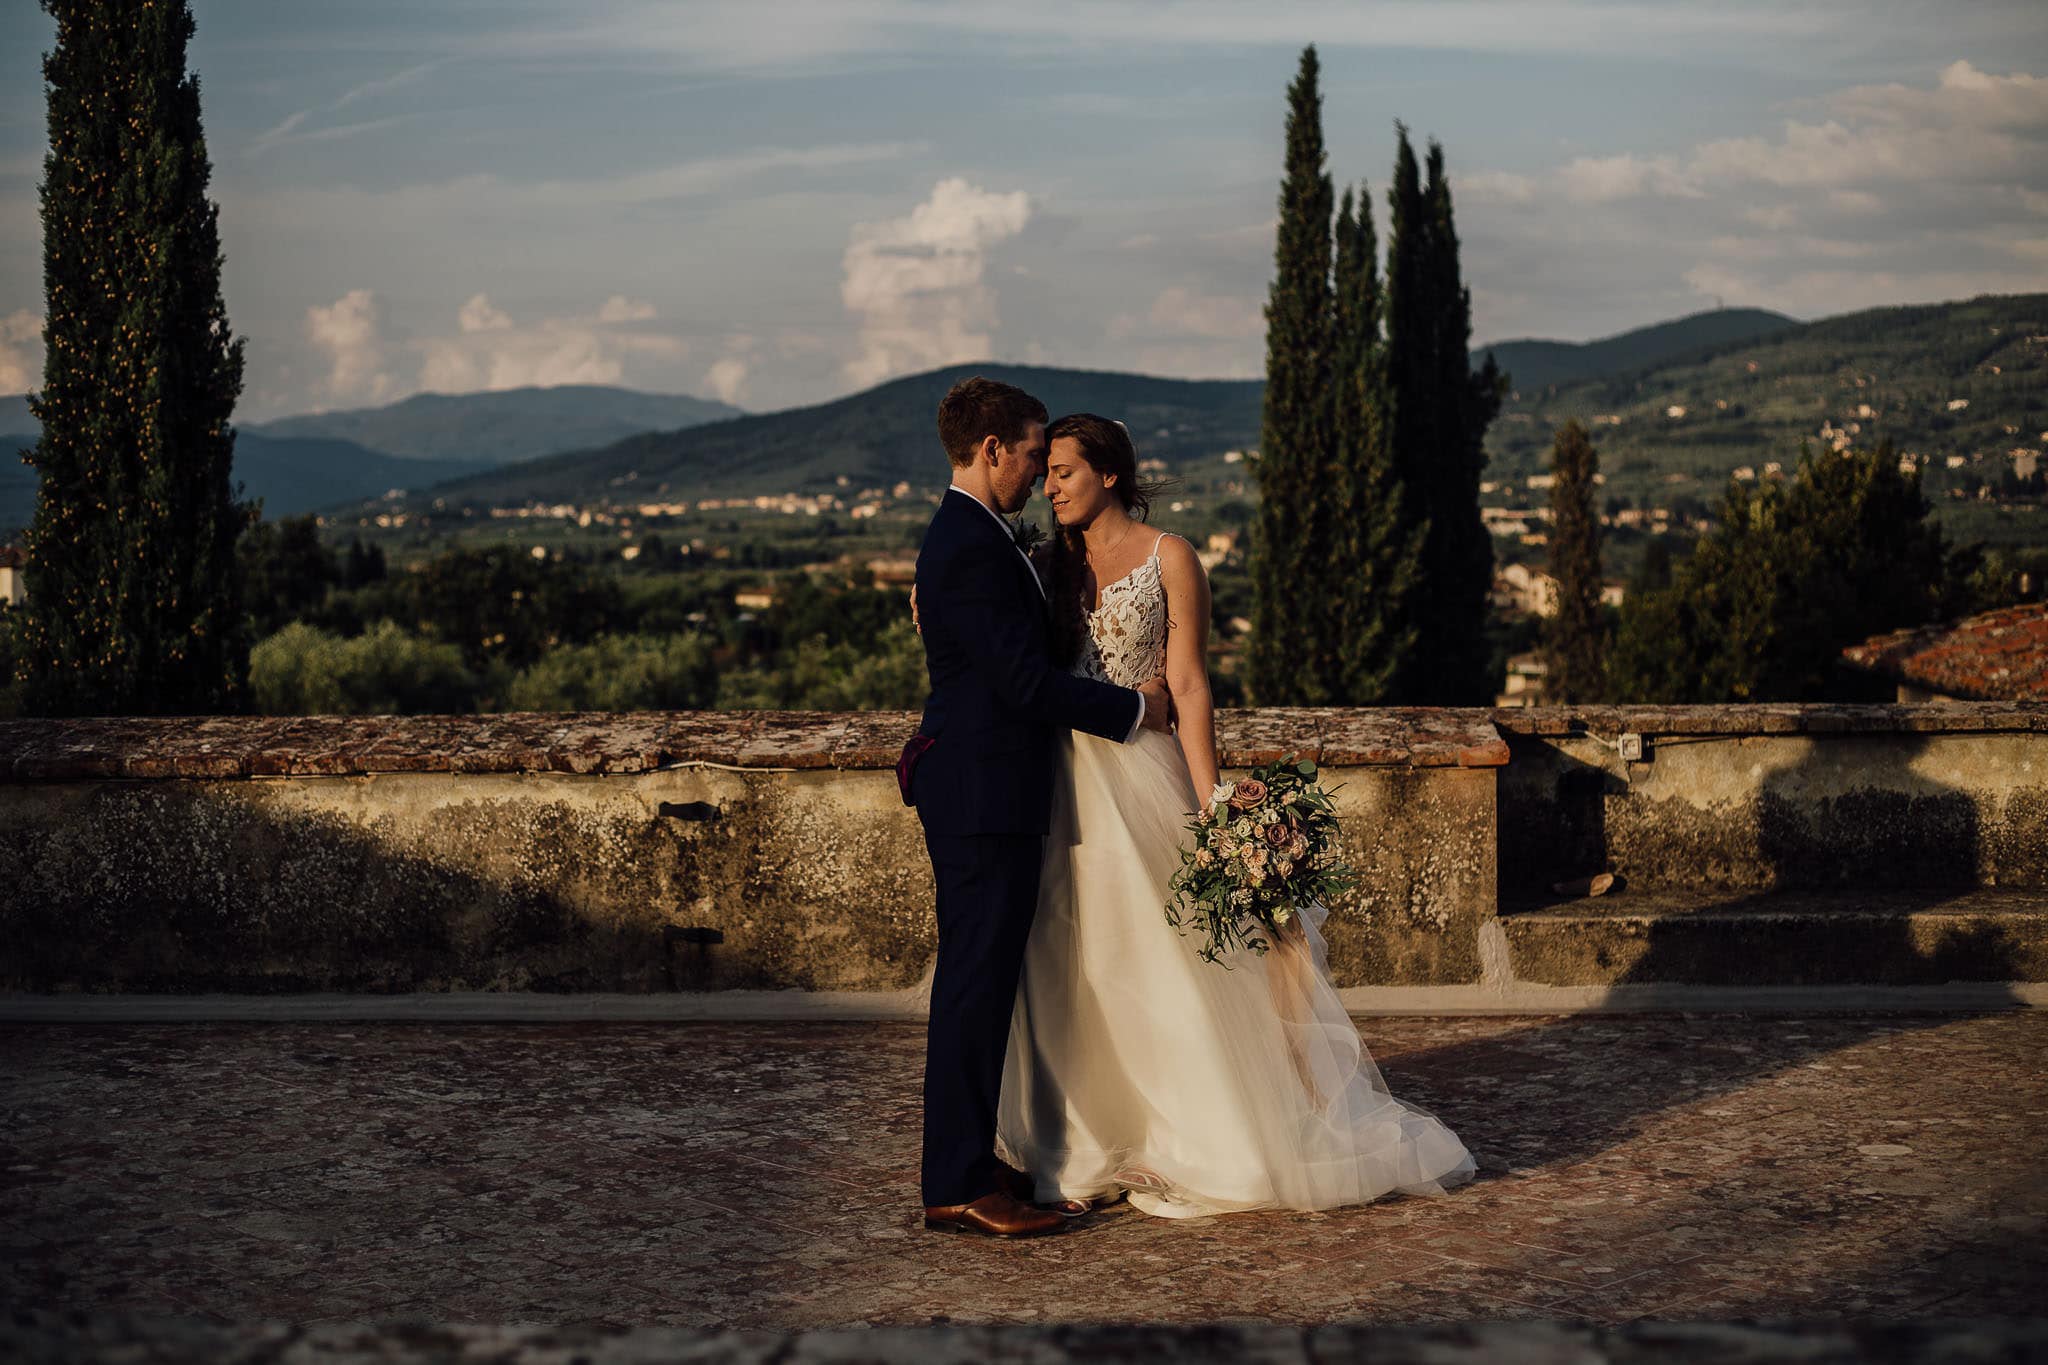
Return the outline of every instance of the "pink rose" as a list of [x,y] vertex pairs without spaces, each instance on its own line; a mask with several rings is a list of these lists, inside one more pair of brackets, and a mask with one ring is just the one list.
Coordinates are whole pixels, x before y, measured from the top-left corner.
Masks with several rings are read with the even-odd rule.
[[1246,811],[1254,808],[1263,803],[1268,794],[1267,787],[1259,780],[1246,778],[1236,782],[1234,791],[1229,800],[1230,807],[1239,811]]

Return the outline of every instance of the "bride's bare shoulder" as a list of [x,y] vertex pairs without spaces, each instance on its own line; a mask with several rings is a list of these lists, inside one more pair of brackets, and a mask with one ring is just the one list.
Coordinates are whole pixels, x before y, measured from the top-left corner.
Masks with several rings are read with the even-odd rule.
[[1171,532],[1163,532],[1158,542],[1156,552],[1160,558],[1162,574],[1169,578],[1181,577],[1192,578],[1206,576],[1193,545],[1182,536]]

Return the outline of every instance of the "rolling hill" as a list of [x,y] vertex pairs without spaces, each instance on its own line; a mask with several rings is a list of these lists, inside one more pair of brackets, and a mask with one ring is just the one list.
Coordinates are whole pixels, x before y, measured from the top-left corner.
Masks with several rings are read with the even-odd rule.
[[[640,432],[681,428],[743,415],[735,406],[685,395],[656,394],[605,386],[571,385],[540,388],[533,387],[454,395],[422,393],[384,407],[302,415],[244,426],[241,430],[269,437],[318,437],[344,440],[394,456],[412,459],[497,464],[511,463],[558,451],[603,445]],[[0,420],[0,429],[14,425]]]
[[1705,348],[1746,341],[1798,327],[1798,320],[1774,312],[1754,309],[1724,309],[1705,312],[1584,343],[1534,339],[1508,340],[1473,349],[1472,361],[1475,370],[1490,351],[1499,366],[1510,375],[1517,390],[1527,393],[1558,385],[1651,367]]
[[1603,470],[1613,476],[1685,474],[1718,481],[1737,466],[1775,460],[1791,467],[1803,439],[1820,445],[1823,423],[1864,447],[1889,437],[1901,454],[1915,453],[1941,465],[1954,455],[1974,463],[2048,441],[2048,294],[1986,296],[1955,303],[1873,309],[1827,318],[1747,340],[1708,346],[1653,364],[1536,391],[1521,387],[1487,435],[1493,476],[1522,476],[1545,469],[1554,428],[1573,416],[1591,425]]
[[[447,461],[430,463],[393,457],[346,441],[308,438],[275,438],[238,431],[236,442],[235,477],[243,484],[245,496],[262,499],[264,515],[273,519],[423,484],[423,477],[446,477],[447,473],[470,474],[494,467],[478,462]],[[32,517],[37,490],[37,471],[19,460],[20,449],[35,444],[36,435],[0,435],[0,542],[23,531]]]
[[1258,442],[1262,385],[1256,381],[1185,381],[1126,374],[983,363],[955,366],[891,382],[829,403],[680,430],[644,433],[597,449],[563,453],[433,486],[432,495],[453,504],[495,505],[592,499],[600,495],[668,497],[820,491],[838,488],[888,487],[899,481],[936,486],[946,482],[945,466],[932,423],[939,399],[960,378],[979,373],[1024,387],[1044,400],[1053,414],[1084,409],[1118,417],[1130,426],[1141,456],[1180,461]]
[[[2048,295],[2026,295],[1860,312],[1803,324],[1755,310],[1722,310],[1579,346],[1555,342],[1515,363],[1609,368],[1593,377],[1538,386],[1514,374],[1515,394],[1488,434],[1489,477],[1515,479],[1545,470],[1553,427],[1573,415],[1591,423],[1612,493],[1633,482],[1636,495],[1672,473],[1716,485],[1739,465],[1795,461],[1801,440],[1816,438],[1823,420],[1856,424],[1859,443],[1890,435],[1900,448],[1934,455],[1999,453],[2048,427],[2048,353],[2038,339],[2048,328]],[[1086,408],[1129,421],[1141,453],[1177,464],[1257,444],[1262,386],[1258,381],[1190,381],[986,363],[961,365],[896,381],[829,403],[683,430],[645,433],[599,448],[567,452],[435,486],[433,496],[476,506],[825,491],[843,474],[854,489],[909,482],[937,486],[945,477],[930,422],[937,400],[956,379],[978,371],[1040,393],[1054,412]],[[1513,344],[1489,348],[1514,360]]]

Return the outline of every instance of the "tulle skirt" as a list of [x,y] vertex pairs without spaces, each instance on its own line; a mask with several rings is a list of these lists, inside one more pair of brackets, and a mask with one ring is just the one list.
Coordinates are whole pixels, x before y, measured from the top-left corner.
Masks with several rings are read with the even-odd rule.
[[1328,911],[1313,905],[1265,955],[1237,951],[1215,965],[1199,960],[1197,935],[1183,936],[1162,916],[1197,797],[1177,739],[1148,729],[1127,746],[1081,734],[1064,735],[1038,902],[1017,996],[998,1106],[997,1152],[1035,1178],[1039,1200],[1095,1198],[1128,1189],[1131,1204],[1150,1214],[1181,1217],[1264,1208],[1311,1210],[1368,1202],[1389,1193],[1438,1194],[1473,1177],[1476,1165],[1464,1145],[1436,1117],[1392,1097],[1330,981],[1321,924]]

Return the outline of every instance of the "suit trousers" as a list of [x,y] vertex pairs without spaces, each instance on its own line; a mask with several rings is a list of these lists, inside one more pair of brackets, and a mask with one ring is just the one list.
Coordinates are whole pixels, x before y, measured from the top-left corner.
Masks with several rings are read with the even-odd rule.
[[921,1189],[927,1207],[968,1203],[997,1189],[993,1148],[998,1097],[1023,956],[1035,910],[1045,835],[1035,834],[927,835],[926,842],[935,877],[938,942],[928,1027],[925,1073]]

